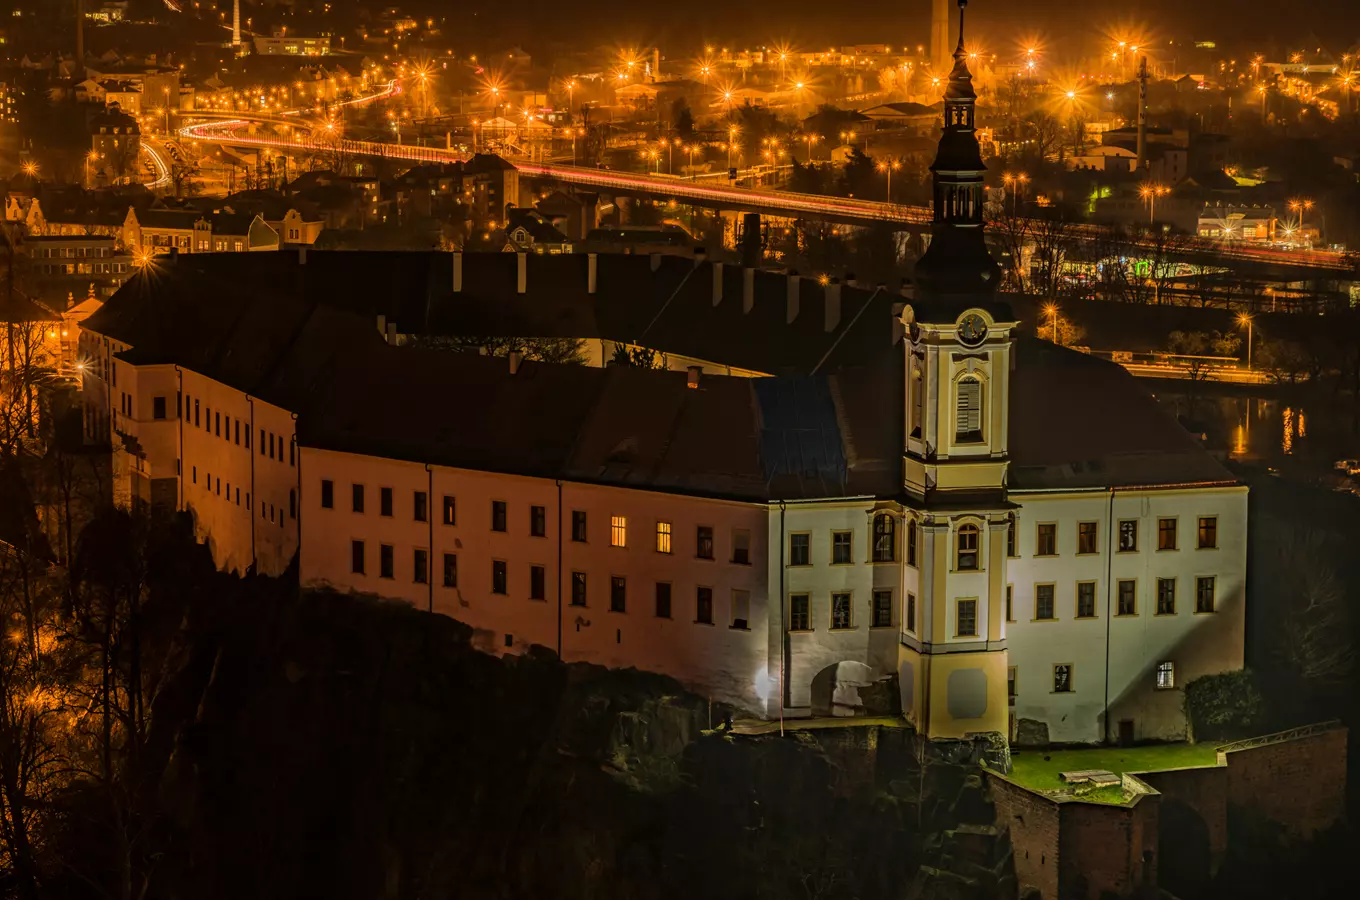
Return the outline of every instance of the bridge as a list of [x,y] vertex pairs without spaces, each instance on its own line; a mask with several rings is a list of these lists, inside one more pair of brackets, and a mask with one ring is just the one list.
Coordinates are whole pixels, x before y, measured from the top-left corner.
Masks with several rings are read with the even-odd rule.
[[[753,188],[669,175],[632,173],[547,162],[515,161],[521,174],[623,196],[641,196],[721,210],[747,211],[785,218],[812,216],[847,225],[887,224],[909,232],[927,232],[933,217],[931,208],[876,201]],[[307,110],[292,110],[279,114],[244,114],[185,125],[179,129],[180,138],[206,143],[298,153],[349,155],[414,163],[453,163],[469,159],[469,154],[455,149],[351,139],[337,134],[334,122],[317,123],[306,118]],[[1283,250],[1224,244],[1191,237],[1176,253],[1188,261],[1268,267],[1296,279],[1356,277],[1356,265],[1342,254]],[[400,93],[399,82],[391,82],[376,93],[348,101],[349,106],[371,102]],[[1100,236],[1099,226],[1074,226],[1076,236]],[[260,126],[289,128],[286,134],[260,133]]]

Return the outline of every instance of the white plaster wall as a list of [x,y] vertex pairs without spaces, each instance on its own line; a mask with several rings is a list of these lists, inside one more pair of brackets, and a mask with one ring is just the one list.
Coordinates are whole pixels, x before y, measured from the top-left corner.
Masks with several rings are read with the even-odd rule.
[[[1107,645],[1111,740],[1115,738],[1119,719],[1134,719],[1136,739],[1184,737],[1185,725],[1181,702],[1184,683],[1200,675],[1241,668],[1243,662],[1247,496],[1245,488],[1116,492],[1111,516],[1110,495],[1105,491],[1057,496],[1011,493],[1019,504],[1017,558],[1008,560],[1008,580],[1014,588],[1014,620],[1008,627],[1009,664],[1017,669],[1016,717],[1045,721],[1052,742],[1101,740],[1105,705]],[[1137,552],[1111,554],[1111,520],[1138,519],[1139,543]],[[1056,621],[1034,621],[1034,584],[1054,582]],[[1117,617],[1114,582],[1137,579],[1137,615]],[[1057,522],[1058,556],[1035,558],[1036,523]],[[1156,578],[1177,578],[1176,614],[1156,616]],[[1195,577],[1216,576],[1216,612],[1195,613]],[[1096,617],[1075,618],[1077,581],[1096,581]],[[1218,516],[1218,549],[1195,549],[1199,516]],[[1157,519],[1178,516],[1178,550],[1157,551]],[[1077,524],[1084,521],[1099,522],[1097,554],[1077,555]],[[1072,693],[1054,693],[1052,666],[1057,663],[1074,664]],[[1176,689],[1156,690],[1155,669],[1163,660],[1175,662]]]
[[[918,613],[921,617],[917,569],[905,565],[905,524],[901,516],[897,519],[895,563],[871,563],[873,500],[787,504],[782,511],[776,504],[770,508],[771,560],[771,586],[777,594],[779,571],[783,566],[783,609],[775,611],[770,640],[772,655],[779,652],[780,632],[786,625],[790,595],[809,594],[811,630],[788,633],[784,693],[788,710],[806,711],[814,706],[813,680],[828,667],[847,662],[867,665],[870,677],[876,680],[897,672],[906,590],[917,593]],[[875,589],[893,591],[893,621],[886,627],[872,627],[872,597]],[[850,629],[831,629],[831,594],[851,592],[852,618]],[[810,566],[789,565],[789,534],[801,532],[810,534]],[[853,534],[851,564],[832,564],[832,532],[849,531]],[[772,657],[772,675],[779,675],[780,660]]]
[[[672,675],[693,689],[762,712],[768,688],[766,669],[765,506],[584,484],[562,483],[552,480],[438,467],[429,471],[421,464],[303,448],[301,581],[305,585],[369,592],[450,616],[474,627],[478,646],[489,652],[521,652],[534,643],[558,650],[566,660],[636,668]],[[733,590],[750,592],[750,616],[747,629],[731,628]],[[713,588],[714,624],[695,622],[696,594],[699,585]],[[751,532],[750,565],[731,563],[733,528]],[[697,525],[714,527],[714,560],[695,559]],[[672,583],[672,618],[656,617],[655,586],[659,580]],[[430,549],[431,582],[423,585],[414,580],[414,551],[418,547]],[[610,576],[626,578],[626,611],[610,611]],[[587,606],[571,606],[571,572],[587,574]],[[658,519],[672,523],[672,554],[656,552],[655,527]],[[364,576],[351,573],[351,540],[365,540],[367,563]],[[529,599],[531,565],[545,567],[545,600]],[[379,578],[379,545],[394,546],[395,578]],[[443,553],[458,554],[458,587],[443,586]],[[571,541],[571,510],[587,512],[587,542]],[[430,492],[430,523],[413,519],[413,493]],[[610,546],[610,517],[627,518],[627,546]],[[507,594],[492,594],[492,561],[507,563]],[[507,532],[491,531],[492,500],[507,503]],[[545,506],[546,534],[540,538],[530,534],[531,506]],[[458,515],[454,526],[442,523],[443,496],[454,496]],[[393,488],[394,516],[380,516],[380,487]],[[365,512],[351,511],[352,484],[365,484]],[[334,509],[320,508],[323,479],[334,482]]]

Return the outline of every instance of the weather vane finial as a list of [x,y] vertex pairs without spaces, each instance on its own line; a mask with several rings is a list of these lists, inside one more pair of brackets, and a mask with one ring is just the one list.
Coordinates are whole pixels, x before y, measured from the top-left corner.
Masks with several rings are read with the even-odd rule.
[[965,11],[968,4],[968,0],[957,0],[957,4],[959,9],[959,39],[956,51],[956,55],[964,53],[964,25]]

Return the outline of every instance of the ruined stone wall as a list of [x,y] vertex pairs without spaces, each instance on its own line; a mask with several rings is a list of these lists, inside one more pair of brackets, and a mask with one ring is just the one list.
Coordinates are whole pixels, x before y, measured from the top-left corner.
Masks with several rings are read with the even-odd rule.
[[1060,894],[1064,899],[1093,900],[1108,892],[1120,896],[1130,895],[1145,885],[1154,888],[1157,882],[1156,853],[1159,796],[1153,792],[1139,796],[1127,806],[1071,801],[1060,804],[1059,871]]
[[1227,752],[1227,804],[1256,813],[1285,827],[1288,832],[1299,837],[1308,837],[1340,820],[1344,813],[1346,789],[1347,729],[1338,727],[1331,730],[1274,744]]
[[1037,888],[1045,900],[1057,900],[1059,887],[1060,817],[1058,803],[1026,789],[1004,777],[988,772],[988,778],[996,813],[997,829],[1008,829],[1012,843],[1016,878],[1023,890],[1026,885]]

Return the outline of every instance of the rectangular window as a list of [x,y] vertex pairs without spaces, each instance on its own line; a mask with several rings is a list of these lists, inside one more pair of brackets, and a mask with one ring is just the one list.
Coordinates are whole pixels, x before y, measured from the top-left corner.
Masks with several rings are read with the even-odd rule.
[[1117,584],[1117,616],[1132,616],[1137,614],[1136,587],[1136,580],[1120,580]]
[[1094,554],[1098,552],[1098,522],[1080,522],[1078,526],[1078,546],[1077,553],[1082,554]]
[[620,516],[611,516],[610,542],[611,546],[616,547],[623,548],[627,546],[627,521],[626,517]]
[[852,544],[853,532],[847,531],[834,531],[832,535],[832,564],[852,564]]
[[492,583],[491,590],[493,594],[502,595],[508,594],[508,574],[507,563],[502,560],[492,560]]
[[532,600],[546,600],[546,570],[544,566],[540,565],[530,565],[530,589],[529,598]]
[[1013,600],[1013,585],[1007,584],[1005,590],[1005,619],[1008,623],[1015,621],[1014,617]]
[[244,431],[244,443],[243,445],[245,449],[249,450],[251,446],[251,433],[250,428],[248,425]]
[[275,458],[275,434],[271,432],[268,435],[268,456],[271,460]]
[[573,510],[571,513],[571,538],[573,542],[581,542],[583,543],[587,541],[587,516],[585,511]]
[[334,485],[332,480],[326,479],[321,480],[321,507],[325,509],[334,509]]
[[655,616],[659,618],[670,619],[672,615],[672,585],[667,582],[658,582],[655,586]]
[[672,552],[671,546],[672,526],[670,522],[657,521],[656,526],[656,552],[668,554]]
[[531,536],[540,537],[546,537],[546,508],[543,506],[531,506],[530,525],[530,532]]
[[507,531],[507,503],[504,501],[493,500],[491,504],[491,530],[494,532],[499,532],[503,533]]
[[701,586],[696,589],[696,623],[713,624],[713,607],[712,588]]
[[871,619],[872,627],[884,628],[893,626],[892,617],[893,606],[892,601],[893,595],[891,590],[875,590],[872,595],[872,614]]
[[1158,523],[1158,550],[1177,550],[1177,518],[1159,518]]
[[1202,576],[1196,578],[1196,592],[1195,613],[1211,613],[1215,611],[1216,580],[1214,576]]
[[611,576],[610,585],[610,612],[626,612],[626,579],[622,576]]
[[907,523],[907,545],[906,550],[907,560],[907,564],[913,567],[917,565],[917,556],[918,524],[914,520]]
[[982,383],[975,378],[970,377],[959,381],[957,388],[956,419],[956,440],[960,442],[980,442],[982,438]]
[[454,497],[449,495],[444,495],[442,501],[442,521],[444,525],[452,526],[456,524],[456,502]]
[[1156,615],[1170,615],[1176,612],[1175,604],[1176,600],[1176,582],[1174,578],[1157,578],[1157,592]]
[[571,577],[571,606],[585,607],[587,604],[587,578],[585,572],[573,571]]
[[215,432],[215,436],[221,437],[221,414],[219,412],[214,414]]
[[702,526],[697,526],[696,533],[696,557],[703,559],[714,559],[714,541],[713,528],[710,526]]
[[1096,603],[1095,596],[1096,582],[1077,582],[1076,618],[1093,618],[1096,614]]
[[1055,664],[1053,668],[1053,692],[1058,693],[1063,693],[1072,692],[1073,688],[1073,666],[1070,664]]
[[1118,552],[1136,552],[1138,548],[1138,520],[1134,519],[1119,520],[1118,529]]
[[831,626],[832,630],[841,629],[852,629],[852,598],[849,592],[838,592],[831,595]]
[[423,491],[415,491],[413,494],[413,520],[419,522],[426,522],[428,519],[428,494]]
[[234,424],[234,442],[237,446],[241,444],[241,420],[237,419]]
[[289,455],[289,465],[294,468],[296,464],[295,459],[295,448],[296,446],[294,442],[290,441],[288,445]]
[[158,420],[165,419],[167,415],[166,408],[167,408],[166,397],[162,396],[157,396],[153,398],[153,418]]
[[733,564],[750,565],[750,544],[751,534],[749,530],[743,529],[734,529],[732,533],[732,560]]
[[365,505],[364,486],[361,484],[352,484],[352,511],[356,513],[363,513]]
[[457,587],[457,556],[453,553],[444,553],[442,558],[443,560],[443,586],[451,588]]
[[1156,672],[1156,688],[1160,690],[1173,689],[1175,685],[1174,662],[1170,661],[1163,661],[1158,664]]
[[1036,525],[1036,556],[1052,556],[1057,554],[1056,539],[1057,525],[1052,523]]
[[424,584],[428,583],[428,551],[424,549],[414,549],[413,554],[413,579],[415,583]]
[[[296,507],[297,503],[296,493],[295,489],[290,489],[289,494],[289,519],[296,519],[297,513]],[[236,493],[236,499],[238,506],[240,499],[240,490],[238,486]]]
[[266,435],[265,431],[262,427],[259,431],[259,436],[258,451],[260,455],[265,455],[266,445],[265,447]]
[[1217,517],[1198,517],[1197,549],[1217,549]]
[[977,608],[977,600],[973,598],[957,599],[956,636],[965,637],[975,637],[978,633]]
[[1035,589],[1035,610],[1034,619],[1039,620],[1051,620],[1055,618],[1055,586],[1051,584],[1036,584]]
[[808,594],[802,593],[789,595],[789,622],[788,626],[790,631],[812,631],[812,625],[810,611],[810,598]]
[[200,401],[196,398],[194,401],[194,427],[200,427]]
[[1007,532],[1006,554],[1008,558],[1014,558],[1018,557],[1017,531],[1017,522],[1013,515],[1008,519]]
[[731,596],[731,616],[730,629],[745,630],[749,628],[750,608],[750,592],[745,590],[733,589]]
[[1017,695],[1017,671],[1016,667],[1012,666],[1008,668],[1007,676],[1008,688],[1008,705],[1014,708]]
[[918,631],[917,618],[917,600],[915,594],[909,592],[906,596],[906,620],[905,624],[908,631],[915,633]]
[[789,537],[789,566],[807,566],[811,564],[810,555],[810,533],[791,533]]
[[363,540],[351,540],[351,571],[355,574],[365,574],[365,548]]
[[895,562],[895,539],[896,521],[892,516],[882,512],[873,518],[872,562]]
[[393,489],[389,487],[380,487],[380,515],[384,517],[393,517]]
[[380,544],[380,577],[388,579],[394,578],[394,549],[392,545]]

